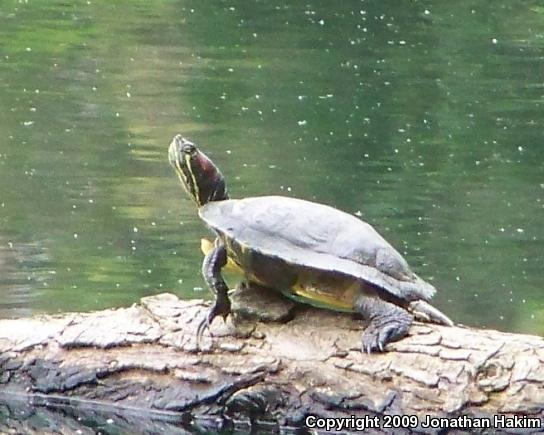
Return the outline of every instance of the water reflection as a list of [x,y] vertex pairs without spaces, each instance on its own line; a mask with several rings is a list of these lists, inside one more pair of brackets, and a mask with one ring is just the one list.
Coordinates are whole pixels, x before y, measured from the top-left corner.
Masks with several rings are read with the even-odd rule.
[[[166,434],[195,434],[204,435],[218,433],[215,429],[217,425],[216,419],[210,418],[191,418],[183,413],[165,412],[155,412],[143,409],[112,409],[92,401],[80,403],[76,400],[69,404],[65,401],[52,399],[45,400],[38,397],[33,399],[15,396],[7,397],[0,395],[0,432],[5,433],[44,434],[65,434],[69,433],[82,434],[107,435],[127,434],[144,435],[161,433]],[[224,433],[249,433],[228,431]]]
[[542,90],[541,78],[544,16],[536,2],[495,2],[493,10],[464,1],[395,4],[367,1],[286,3],[281,1],[176,2],[160,1],[2,3],[0,7],[0,99],[4,111],[0,123],[0,238],[2,265],[0,280],[0,316],[11,317],[46,311],[88,310],[130,304],[143,295],[170,290],[184,297],[207,297],[200,274],[199,238],[207,233],[167,164],[166,147],[174,133],[181,132],[199,142],[224,171],[233,196],[285,194],[326,203],[356,214],[376,226],[407,258],[416,271],[440,288],[435,303],[457,321],[514,331],[542,333],[544,322],[542,305],[544,161],[541,118]]
[[55,274],[55,270],[48,270],[49,259],[45,251],[43,242],[13,244],[15,243],[0,238],[0,269],[2,273],[2,280],[4,287],[11,289],[2,298],[2,303],[0,307],[0,317],[16,314],[21,315],[29,315],[33,312],[30,308],[38,294],[48,287],[51,275]]

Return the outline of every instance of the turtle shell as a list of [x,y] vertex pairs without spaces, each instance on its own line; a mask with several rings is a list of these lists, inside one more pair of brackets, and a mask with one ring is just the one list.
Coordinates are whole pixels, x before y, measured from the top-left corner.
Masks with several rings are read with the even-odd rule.
[[248,253],[259,256],[269,270],[278,272],[274,275],[280,281],[282,273],[277,267],[279,263],[289,265],[292,270],[303,272],[309,270],[318,271],[347,280],[353,279],[378,289],[383,293],[401,301],[429,300],[435,292],[435,288],[414,274],[404,259],[370,224],[332,207],[308,201],[282,196],[263,196],[211,202],[200,208],[199,215],[225,242],[230,256],[234,246],[238,246],[238,263],[251,276],[256,263],[239,260]]

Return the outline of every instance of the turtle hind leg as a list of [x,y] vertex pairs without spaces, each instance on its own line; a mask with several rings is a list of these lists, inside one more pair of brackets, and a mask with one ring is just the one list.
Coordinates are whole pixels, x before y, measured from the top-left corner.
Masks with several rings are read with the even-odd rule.
[[384,351],[385,346],[390,342],[398,340],[402,338],[406,335],[413,320],[412,315],[401,307],[376,297],[360,295],[355,304],[356,311],[360,313],[369,322],[362,335],[362,350],[368,353],[375,351]]

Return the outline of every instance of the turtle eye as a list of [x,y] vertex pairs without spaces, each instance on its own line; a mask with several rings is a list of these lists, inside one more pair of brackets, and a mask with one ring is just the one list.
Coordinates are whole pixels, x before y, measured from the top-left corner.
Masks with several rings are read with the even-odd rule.
[[196,148],[192,143],[184,143],[181,148],[182,152],[188,155],[192,155],[196,154],[197,149]]

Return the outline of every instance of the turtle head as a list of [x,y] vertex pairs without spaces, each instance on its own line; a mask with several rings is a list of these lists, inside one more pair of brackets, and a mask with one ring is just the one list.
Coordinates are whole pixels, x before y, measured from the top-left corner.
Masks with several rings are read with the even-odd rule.
[[224,177],[219,170],[211,160],[191,142],[178,134],[173,139],[169,147],[169,160],[179,177],[186,191],[196,203],[198,207],[200,207],[211,201],[219,201],[228,199]]

